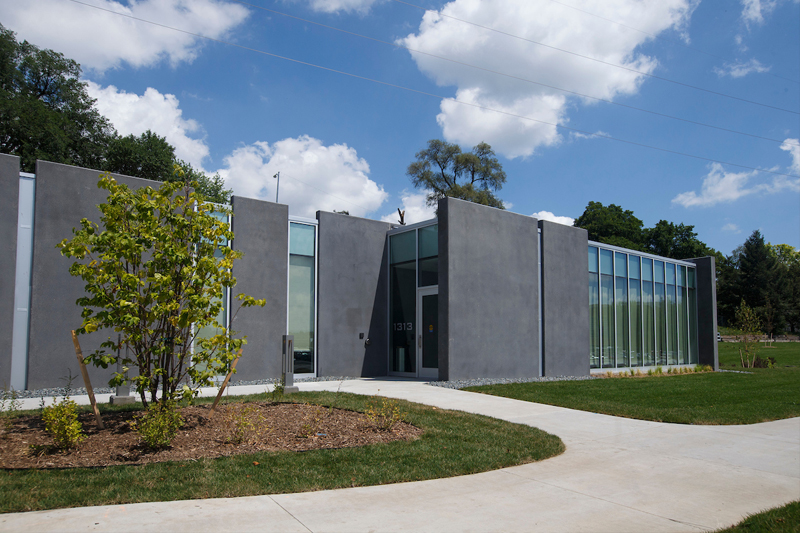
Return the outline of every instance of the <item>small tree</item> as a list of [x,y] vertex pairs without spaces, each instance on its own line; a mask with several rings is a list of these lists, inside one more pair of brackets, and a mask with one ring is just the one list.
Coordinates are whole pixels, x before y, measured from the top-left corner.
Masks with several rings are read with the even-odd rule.
[[755,311],[746,304],[742,299],[740,305],[735,314],[739,333],[736,337],[739,346],[740,360],[743,368],[753,368],[756,361],[758,348],[761,323]]
[[[73,229],[74,237],[57,245],[63,255],[78,259],[70,268],[70,274],[83,278],[87,295],[76,301],[82,308],[83,323],[76,333],[83,334],[109,328],[122,335],[119,343],[109,338],[98,350],[86,357],[86,361],[103,368],[116,363],[118,349],[125,370],[115,374],[109,384],[113,386],[123,384],[129,366],[138,368],[138,375],[130,378],[145,405],[157,402],[158,391],[162,388],[161,402],[163,407],[176,398],[191,398],[200,386],[210,385],[214,376],[225,372],[245,340],[234,338],[234,332],[219,322],[225,291],[236,284],[231,272],[234,259],[242,255],[226,245],[233,235],[228,226],[212,213],[221,209],[203,201],[185,180],[164,182],[158,190],[148,187],[132,190],[103,173],[97,186],[109,192],[106,202],[99,205],[101,225],[82,219],[80,230]],[[264,305],[265,301],[239,294],[240,306]],[[199,336],[200,332],[209,330],[215,334]],[[182,176],[181,168],[175,166],[175,174]]]

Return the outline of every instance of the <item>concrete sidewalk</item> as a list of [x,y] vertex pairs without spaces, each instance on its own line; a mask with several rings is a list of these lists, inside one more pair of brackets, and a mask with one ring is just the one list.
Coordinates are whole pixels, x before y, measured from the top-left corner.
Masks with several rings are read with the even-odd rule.
[[[468,476],[411,483],[294,494],[108,506],[0,515],[0,531],[119,531],[160,529],[171,531],[296,531],[311,532],[410,531],[564,531],[709,531],[736,523],[745,515],[800,499],[800,418],[743,426],[689,426],[640,421],[429,386],[417,381],[363,379],[343,382],[299,383],[301,390],[340,390],[361,394],[377,394],[481,414],[538,427],[562,438],[568,449],[563,455],[541,462]],[[263,392],[265,386],[232,388],[231,394]]]

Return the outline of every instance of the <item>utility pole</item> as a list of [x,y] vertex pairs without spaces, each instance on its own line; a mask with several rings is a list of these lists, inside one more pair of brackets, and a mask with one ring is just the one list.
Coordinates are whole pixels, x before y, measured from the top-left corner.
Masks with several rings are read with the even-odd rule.
[[279,187],[280,175],[280,171],[279,171],[272,177],[277,179],[276,194],[276,203],[278,203]]

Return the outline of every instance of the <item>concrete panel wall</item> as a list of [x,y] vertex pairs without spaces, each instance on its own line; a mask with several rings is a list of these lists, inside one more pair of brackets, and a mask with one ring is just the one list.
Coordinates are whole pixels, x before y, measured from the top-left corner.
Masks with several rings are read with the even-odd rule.
[[538,227],[536,219],[447,197],[439,203],[439,317],[440,329],[439,350],[440,379],[459,379],[483,377],[530,377],[539,375],[538,288]]
[[288,220],[288,206],[235,196],[232,200],[234,214],[232,224],[234,235],[233,248],[244,253],[243,258],[234,262],[233,273],[237,280],[232,299],[232,314],[238,306],[234,296],[240,293],[266,300],[266,307],[241,308],[231,324],[238,336],[247,335],[247,341],[233,381],[272,378],[276,378],[281,374],[282,337],[286,332],[287,302]]
[[[317,217],[319,221],[318,324],[317,338],[319,368],[318,376],[382,376],[387,374],[388,310],[387,264],[388,256],[386,235],[393,225],[387,223],[319,211]],[[358,338],[363,332],[365,339]]]
[[14,310],[18,208],[19,184],[19,158],[15,156],[0,154],[0,387],[10,386],[11,356]]
[[[99,212],[96,206],[107,198],[107,191],[97,188],[100,171],[41,161],[37,161],[36,183],[30,333],[28,376],[28,389],[63,386],[65,377],[70,373],[76,377],[73,386],[83,386],[69,331],[79,327],[81,323],[81,310],[76,304],[76,300],[84,295],[84,281],[70,275],[68,270],[73,260],[62,256],[56,246],[63,238],[72,238],[72,228],[79,226],[82,217],[99,222]],[[79,337],[85,355],[97,349],[114,332],[103,331]],[[90,366],[89,371],[93,386],[107,386],[113,369],[103,370]],[[115,176],[118,181],[134,188],[149,185],[158,186],[157,182],[122,176]]]
[[718,354],[717,331],[716,271],[715,266],[715,258],[711,256],[686,260],[696,264],[698,321],[698,340],[699,364],[712,366],[716,371],[719,367]]
[[543,372],[545,376],[576,376],[589,374],[589,335],[588,276],[587,272],[588,254],[588,232],[582,229],[546,221],[539,221],[542,234],[543,321],[544,367]]

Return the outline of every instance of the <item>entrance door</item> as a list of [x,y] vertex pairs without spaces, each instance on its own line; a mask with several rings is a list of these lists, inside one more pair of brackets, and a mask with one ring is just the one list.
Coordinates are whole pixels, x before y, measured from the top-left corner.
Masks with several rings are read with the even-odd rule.
[[417,294],[417,360],[418,376],[428,378],[438,378],[438,287],[427,287],[418,289]]

